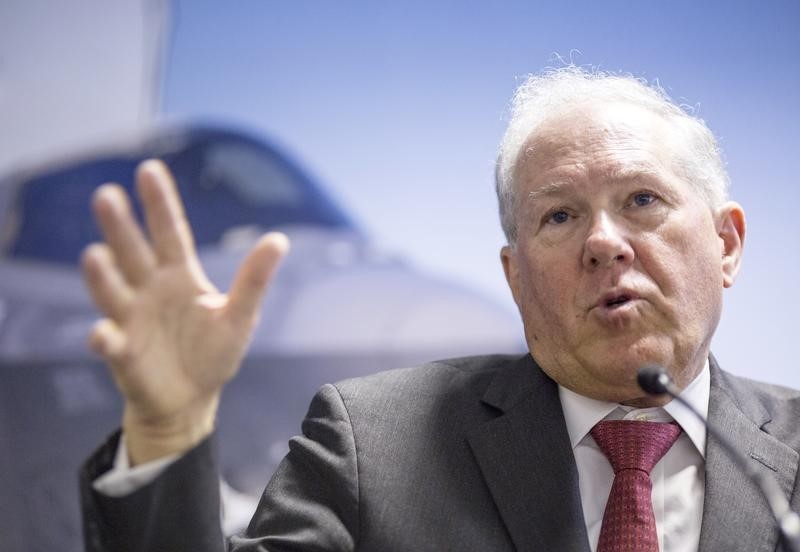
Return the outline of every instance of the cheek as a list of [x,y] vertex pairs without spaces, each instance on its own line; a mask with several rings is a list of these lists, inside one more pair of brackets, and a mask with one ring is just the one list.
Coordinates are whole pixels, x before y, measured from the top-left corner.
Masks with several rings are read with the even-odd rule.
[[520,269],[520,286],[521,308],[525,324],[540,333],[544,332],[551,333],[554,328],[564,326],[564,321],[571,311],[571,305],[568,290],[572,289],[567,274],[554,268],[559,264],[539,263],[527,263]]
[[674,219],[659,227],[656,232],[647,233],[641,237],[640,259],[646,270],[660,286],[665,294],[681,293],[686,289],[694,289],[701,286],[707,289],[709,281],[721,282],[721,254],[719,254],[719,242],[712,224],[704,220],[704,213],[688,213],[679,219]]
[[712,253],[704,257],[694,256],[693,269],[686,279],[687,287],[685,293],[696,306],[696,310],[707,313],[713,310],[716,304],[721,303],[723,289],[721,260],[714,257]]
[[[721,255],[717,255],[718,243],[708,228],[688,225],[672,234],[663,233],[651,241],[647,250],[650,254],[642,258],[644,269],[654,281],[667,301],[666,307],[671,313],[670,317],[681,321],[681,325],[702,323],[717,307],[717,303],[721,301],[722,283]],[[703,236],[710,236],[706,239],[697,239]]]
[[722,253],[714,226],[710,223],[703,225],[699,225],[685,234],[685,240],[683,244],[683,257],[681,261],[685,284],[700,291],[721,293],[722,277]]

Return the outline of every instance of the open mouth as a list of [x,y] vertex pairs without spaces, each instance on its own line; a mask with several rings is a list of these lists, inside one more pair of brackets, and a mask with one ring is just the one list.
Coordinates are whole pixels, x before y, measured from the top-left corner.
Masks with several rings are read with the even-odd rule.
[[612,309],[617,308],[629,302],[632,298],[628,295],[623,294],[623,295],[616,296],[612,298],[607,299],[604,303],[606,308]]

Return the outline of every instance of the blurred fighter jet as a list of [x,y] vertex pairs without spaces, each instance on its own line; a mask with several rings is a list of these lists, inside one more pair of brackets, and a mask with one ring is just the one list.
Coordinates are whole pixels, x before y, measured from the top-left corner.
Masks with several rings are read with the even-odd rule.
[[89,211],[90,195],[103,182],[118,182],[131,192],[134,169],[143,158],[161,157],[175,173],[195,234],[201,260],[214,284],[226,290],[242,255],[260,234],[273,228],[287,233],[293,246],[264,303],[262,321],[240,374],[226,389],[220,411],[219,434],[229,532],[238,529],[247,520],[267,480],[287,448],[287,440],[296,432],[312,393],[323,383],[433,359],[482,352],[524,350],[517,317],[472,291],[427,276],[382,251],[287,156],[260,139],[226,128],[188,127],[161,130],[133,143],[81,159],[63,161],[16,173],[0,182],[0,247],[0,550],[81,550],[76,474],[80,460],[118,423],[121,403],[105,368],[85,350],[85,339],[97,315],[83,287],[78,267],[79,252],[99,235]]

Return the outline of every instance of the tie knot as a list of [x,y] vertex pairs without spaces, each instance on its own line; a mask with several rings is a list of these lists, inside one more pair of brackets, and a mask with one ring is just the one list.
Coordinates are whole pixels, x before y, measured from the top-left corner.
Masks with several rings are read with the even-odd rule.
[[622,420],[601,421],[591,430],[591,434],[611,464],[615,474],[622,470],[629,469],[641,470],[649,474],[653,468],[674,443],[682,431],[678,424]]

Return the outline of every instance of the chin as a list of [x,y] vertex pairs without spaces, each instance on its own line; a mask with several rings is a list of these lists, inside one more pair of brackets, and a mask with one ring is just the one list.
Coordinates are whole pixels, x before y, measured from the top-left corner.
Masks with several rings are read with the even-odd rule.
[[637,381],[638,372],[643,366],[654,365],[662,367],[672,373],[672,357],[657,350],[630,347],[624,350],[624,354],[605,354],[585,355],[582,362],[585,373],[594,374],[592,379],[605,384],[609,397],[614,402],[622,402],[646,396],[639,387]]
[[663,367],[671,371],[673,364],[671,355],[666,355],[657,351],[628,347],[623,353],[600,355],[583,355],[584,364],[588,366],[594,365],[597,373],[608,374],[616,374],[615,379],[624,380],[635,379],[639,369],[648,365],[655,365]]
[[658,365],[670,370],[675,365],[675,353],[673,343],[651,334],[613,344],[614,351],[607,351],[609,361],[623,367],[625,372],[635,372],[644,365]]

